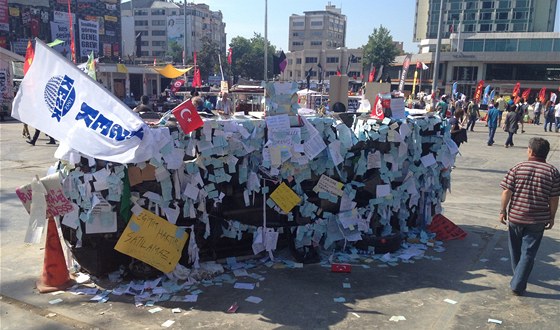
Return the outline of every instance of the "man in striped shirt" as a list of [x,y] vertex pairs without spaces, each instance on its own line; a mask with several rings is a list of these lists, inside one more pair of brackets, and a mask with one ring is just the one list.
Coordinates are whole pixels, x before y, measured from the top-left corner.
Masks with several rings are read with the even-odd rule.
[[549,142],[542,138],[531,138],[528,147],[528,161],[517,164],[508,172],[500,184],[504,190],[501,197],[501,210],[499,219],[501,223],[508,224],[509,232],[509,247],[513,271],[513,277],[509,285],[514,295],[522,295],[526,290],[528,278],[532,269],[535,257],[545,230],[554,227],[554,219],[558,206],[560,191],[560,171],[552,165],[545,162],[550,148]]

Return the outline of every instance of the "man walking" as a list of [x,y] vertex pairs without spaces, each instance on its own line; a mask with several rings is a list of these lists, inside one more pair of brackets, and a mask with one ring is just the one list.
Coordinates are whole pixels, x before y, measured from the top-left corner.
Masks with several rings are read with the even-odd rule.
[[479,107],[477,103],[473,100],[471,99],[469,103],[468,102],[467,113],[469,119],[466,128],[468,131],[470,126],[470,131],[473,131],[476,122],[480,116]]
[[489,138],[487,144],[488,146],[492,146],[495,143],[494,138],[496,131],[496,130],[498,126],[499,110],[493,106],[492,107],[492,103],[491,102],[490,109],[487,114],[487,124],[489,131]]
[[508,225],[509,233],[509,245],[513,274],[510,285],[513,294],[521,295],[526,291],[527,283],[544,231],[553,227],[560,194],[560,173],[558,169],[545,161],[551,146],[547,140],[535,137],[530,139],[528,147],[528,161],[522,162],[510,169],[500,184],[503,190],[501,197],[501,210],[499,218],[500,222]]
[[502,120],[502,116],[504,112],[505,110],[506,112],[506,102],[501,94],[499,94],[496,103],[499,113],[498,126],[501,126]]

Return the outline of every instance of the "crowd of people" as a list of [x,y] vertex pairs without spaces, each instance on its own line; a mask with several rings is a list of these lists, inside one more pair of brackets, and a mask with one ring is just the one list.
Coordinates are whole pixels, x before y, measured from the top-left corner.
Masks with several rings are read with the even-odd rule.
[[[515,144],[513,140],[515,134],[519,133],[525,133],[524,124],[532,122],[533,125],[541,125],[541,114],[544,121],[544,132],[560,132],[560,102],[554,102],[550,100],[541,103],[538,99],[531,105],[525,99],[521,99],[517,104],[512,101],[513,97],[508,100],[502,95],[498,95],[497,100],[490,100],[487,105],[487,112],[485,116],[481,116],[480,108],[480,104],[468,98],[464,95],[456,100],[448,100],[447,96],[443,95],[439,101],[435,103],[433,111],[439,114],[443,118],[448,118],[452,140],[459,146],[468,140],[467,135],[467,131],[474,132],[475,124],[480,120],[484,121],[489,133],[487,145],[491,146],[497,142],[494,139],[497,129],[501,127],[508,135],[504,145],[507,149]],[[426,106],[427,111],[432,111],[430,104]],[[531,117],[529,108],[533,107],[533,113]],[[421,97],[419,104],[426,101]]]

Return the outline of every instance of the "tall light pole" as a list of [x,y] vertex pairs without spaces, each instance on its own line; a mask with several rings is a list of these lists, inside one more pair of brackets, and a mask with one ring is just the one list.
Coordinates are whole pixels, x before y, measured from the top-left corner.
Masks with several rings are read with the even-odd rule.
[[267,81],[267,69],[268,51],[267,26],[267,0],[265,0],[265,18],[264,37],[264,81]]
[[437,36],[437,42],[435,58],[434,63],[433,77],[432,88],[432,95],[436,96],[435,95],[436,90],[437,86],[437,81],[439,73],[440,56],[441,40],[441,33],[443,21],[443,6],[444,0],[441,0],[440,3],[439,18]]
[[[188,1],[184,0],[184,40],[183,47],[184,45],[183,54],[183,66],[186,67],[187,46],[187,2]],[[185,74],[185,82],[186,80],[186,72]]]

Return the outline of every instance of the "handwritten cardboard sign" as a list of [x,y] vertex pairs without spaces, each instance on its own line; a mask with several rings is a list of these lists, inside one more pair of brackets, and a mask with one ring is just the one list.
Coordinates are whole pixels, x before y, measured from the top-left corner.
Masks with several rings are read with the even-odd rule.
[[301,199],[296,193],[283,182],[272,192],[270,198],[286,213],[290,212],[298,203],[300,203]]
[[[72,211],[73,209],[72,203],[68,200],[64,194],[60,181],[59,173],[55,173],[40,179],[40,181],[44,186],[47,192],[46,198],[47,206],[46,216],[51,217],[63,215]],[[33,196],[32,193],[31,183],[15,189],[18,197],[29,214]]]
[[176,226],[164,219],[144,209],[138,216],[133,215],[115,247],[117,251],[142,261],[165,273],[173,271],[179,260],[189,235],[183,229]]

